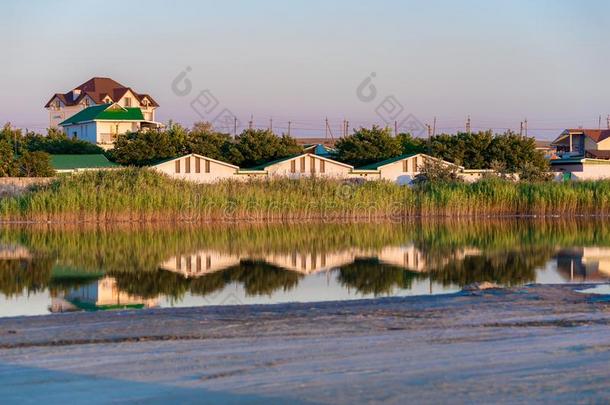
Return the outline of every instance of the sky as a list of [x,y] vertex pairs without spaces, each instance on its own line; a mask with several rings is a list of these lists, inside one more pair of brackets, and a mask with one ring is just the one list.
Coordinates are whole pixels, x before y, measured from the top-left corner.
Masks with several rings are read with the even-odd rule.
[[346,119],[351,127],[398,123],[400,128],[419,128],[436,120],[436,133],[462,130],[469,115],[473,129],[519,130],[521,120],[528,120],[528,134],[549,140],[568,127],[598,127],[600,115],[605,128],[610,105],[607,95],[610,39],[610,2],[546,0],[514,1],[350,1],[346,0],[242,1],[113,1],[5,1],[0,2],[0,122],[43,132],[49,122],[44,105],[55,92],[67,92],[94,76],[110,77],[142,93],[148,93],[160,104],[156,120],[177,122],[189,126],[196,121],[208,120],[221,124],[220,116],[234,115],[242,128],[252,119],[254,127],[272,126],[276,132],[286,132],[290,120],[293,136],[325,136],[325,117],[334,136],[340,135]]

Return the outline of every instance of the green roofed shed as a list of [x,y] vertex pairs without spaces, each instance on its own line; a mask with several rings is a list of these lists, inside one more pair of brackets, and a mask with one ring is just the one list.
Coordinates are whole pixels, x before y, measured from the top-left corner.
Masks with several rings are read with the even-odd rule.
[[111,162],[102,154],[75,154],[63,155],[57,154],[55,155],[51,155],[51,164],[56,171],[65,172],[83,170],[106,170],[121,167],[115,163]]
[[399,161],[417,155],[417,153],[411,153],[409,154],[405,154],[388,159],[378,162],[370,164],[357,168],[357,170],[377,170],[381,167]]

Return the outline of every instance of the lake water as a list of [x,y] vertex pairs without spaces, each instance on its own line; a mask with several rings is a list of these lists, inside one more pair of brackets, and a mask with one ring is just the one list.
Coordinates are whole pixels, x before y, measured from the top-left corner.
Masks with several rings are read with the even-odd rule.
[[386,224],[267,225],[165,226],[6,226],[0,229],[0,316],[34,315],[75,311],[91,311],[137,308],[304,302],[450,293],[474,282],[488,281],[508,286],[536,283],[606,283],[610,278],[610,227],[601,222],[524,220],[518,221]]

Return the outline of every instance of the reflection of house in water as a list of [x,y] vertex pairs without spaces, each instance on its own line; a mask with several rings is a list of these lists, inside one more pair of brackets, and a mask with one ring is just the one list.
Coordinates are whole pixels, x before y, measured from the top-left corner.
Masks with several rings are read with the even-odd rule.
[[[168,259],[160,265],[161,269],[178,273],[186,277],[197,277],[223,270],[238,265],[245,260],[263,261],[271,265],[306,275],[324,271],[327,271],[353,263],[356,259],[375,258],[384,263],[418,272],[427,271],[429,266],[425,254],[413,244],[404,246],[389,246],[378,250],[348,249],[333,252],[321,251],[295,251],[284,253],[252,254],[233,254],[225,253],[214,250],[201,250],[197,252],[179,255]],[[458,259],[467,255],[480,253],[477,251],[464,250],[457,253]],[[450,257],[443,256],[444,261],[456,259],[456,253]]]
[[596,247],[584,247],[580,248],[564,249],[559,251],[556,257],[558,272],[568,281],[576,281],[580,282],[587,281],[605,281],[610,279],[610,248]]
[[159,267],[164,270],[175,272],[181,274],[187,278],[196,277],[222,270],[240,263],[240,256],[235,254],[227,254],[222,252],[210,250],[202,250],[194,253],[184,254],[173,257],[162,263]]
[[84,286],[75,288],[60,297],[53,298],[52,303],[50,308],[51,312],[66,312],[78,310],[90,310],[88,311],[115,309],[130,308],[149,308],[158,306],[158,299],[146,299],[128,294],[119,290],[116,284],[116,279],[112,277],[104,277]]

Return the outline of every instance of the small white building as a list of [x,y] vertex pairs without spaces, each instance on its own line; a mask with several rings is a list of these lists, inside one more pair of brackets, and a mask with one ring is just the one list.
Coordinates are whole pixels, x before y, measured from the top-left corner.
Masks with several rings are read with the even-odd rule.
[[364,166],[357,168],[352,171],[353,177],[358,177],[370,180],[386,180],[394,182],[401,185],[406,185],[411,184],[421,171],[421,167],[429,160],[442,163],[445,166],[454,168],[458,174],[464,170],[463,167],[439,159],[422,153],[415,154],[406,154]]
[[152,129],[161,127],[161,124],[151,121],[146,121],[140,108],[132,108],[124,107],[116,103],[98,105],[86,108],[67,119],[59,124],[67,135],[82,140],[95,144],[103,148],[111,148],[118,135],[128,132],[135,131],[142,129]]
[[198,183],[211,183],[228,179],[237,179],[237,174],[239,167],[231,164],[196,154],[189,154],[181,157],[166,160],[153,165],[152,169],[165,174],[173,178],[191,181]]
[[353,166],[311,153],[306,153],[299,155],[280,159],[263,164],[252,168],[241,170],[240,173],[244,175],[260,174],[264,174],[268,177],[286,177],[296,179],[304,177],[318,177],[333,178],[337,179],[350,177]]

